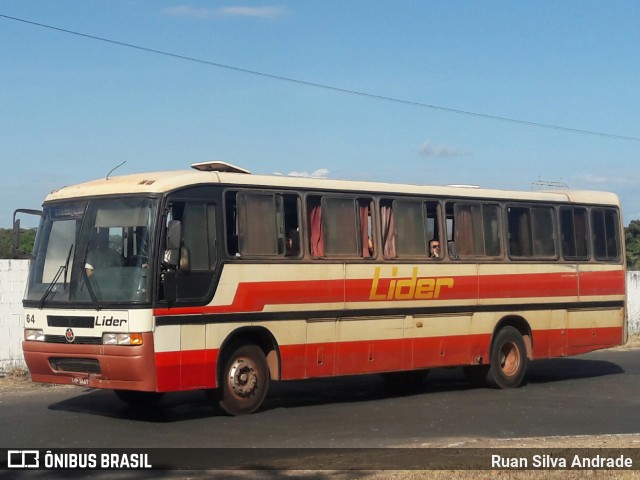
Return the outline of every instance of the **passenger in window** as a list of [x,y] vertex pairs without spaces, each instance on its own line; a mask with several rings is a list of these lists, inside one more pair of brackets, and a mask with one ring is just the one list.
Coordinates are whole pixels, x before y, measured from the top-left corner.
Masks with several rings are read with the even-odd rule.
[[429,250],[430,258],[440,258],[441,256],[440,242],[438,240],[434,239],[429,242]]
[[372,238],[370,237],[368,237],[367,243],[368,253],[369,253],[368,257],[373,257],[374,255],[374,243]]
[[300,243],[299,239],[300,235],[298,229],[291,229],[288,233],[286,239],[286,243],[285,256],[298,256],[300,253]]

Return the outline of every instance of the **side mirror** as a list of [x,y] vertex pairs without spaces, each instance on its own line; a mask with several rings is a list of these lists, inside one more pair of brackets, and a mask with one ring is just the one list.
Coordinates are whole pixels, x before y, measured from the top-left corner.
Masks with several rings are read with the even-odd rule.
[[20,246],[20,219],[16,218],[18,214],[22,213],[30,215],[42,216],[42,211],[38,210],[26,209],[16,209],[13,214],[12,244],[12,258],[18,258],[19,254]]
[[166,233],[166,249],[164,253],[163,262],[165,265],[176,268],[180,261],[180,250],[182,235],[182,231],[181,222],[177,220],[171,220],[168,225]]
[[14,219],[12,234],[12,242],[14,256],[19,249],[20,247],[20,219]]

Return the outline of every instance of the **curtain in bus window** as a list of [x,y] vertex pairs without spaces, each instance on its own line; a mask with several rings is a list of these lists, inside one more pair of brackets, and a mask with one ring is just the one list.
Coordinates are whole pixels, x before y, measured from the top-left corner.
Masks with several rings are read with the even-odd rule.
[[532,216],[533,248],[533,255],[539,257],[553,257],[556,255],[555,248],[555,231],[554,227],[555,223],[552,207],[537,207],[531,209]]
[[391,205],[383,205],[381,208],[382,230],[383,254],[386,258],[395,258],[397,255],[395,245],[395,225],[393,211]]
[[322,209],[320,203],[318,202],[314,204],[310,200],[309,211],[309,222],[310,230],[309,234],[310,242],[310,252],[313,257],[324,257],[325,255],[324,241],[322,229]]
[[458,256],[468,256],[473,254],[474,249],[472,213],[469,206],[456,205],[454,216],[455,234],[455,239]]
[[588,229],[587,210],[583,208],[579,208],[574,211],[575,240],[576,248],[576,256],[579,258],[585,259],[589,257],[588,237]]
[[500,255],[500,222],[499,218],[500,210],[497,205],[483,205],[483,219],[484,253],[487,256],[495,257]]
[[323,219],[323,230],[325,242],[325,250],[327,255],[361,255],[360,248],[359,248],[356,211],[356,203],[354,198],[341,198],[325,197],[322,199]]
[[239,229],[239,245],[241,256],[262,255],[275,255],[279,252],[277,248],[276,213],[274,195],[270,194],[261,194],[241,192],[238,195]]
[[424,214],[424,204],[419,201],[394,201],[393,205],[395,216],[396,248],[398,256],[426,256],[426,230]]
[[529,208],[509,207],[507,220],[509,235],[509,252],[512,257],[528,257],[532,256],[532,250]]
[[363,258],[370,258],[373,252],[373,241],[371,225],[371,217],[370,200],[360,199],[359,202],[360,232],[361,230],[361,246]]

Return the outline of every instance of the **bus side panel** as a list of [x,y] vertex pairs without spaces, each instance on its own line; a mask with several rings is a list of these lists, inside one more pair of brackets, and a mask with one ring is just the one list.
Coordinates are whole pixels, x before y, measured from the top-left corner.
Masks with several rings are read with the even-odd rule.
[[412,359],[411,368],[416,369],[452,365],[465,365],[473,363],[475,357],[483,350],[489,350],[480,346],[484,343],[488,344],[487,336],[472,330],[472,313],[467,314],[417,315],[413,317],[413,327],[407,334],[411,336],[412,350]]
[[180,376],[181,372],[180,363],[180,335],[181,325],[156,326],[155,336],[156,352],[156,372],[158,388],[159,391],[174,391],[180,389],[181,381]]
[[203,323],[189,324],[178,324],[157,326],[155,331],[156,345],[156,372],[159,391],[172,391],[211,388],[216,387],[216,371],[221,338],[225,338],[233,326],[227,325],[219,332],[221,324],[207,324]]
[[568,331],[568,351],[570,355],[575,355],[597,349],[610,347],[620,345],[623,337],[624,311],[621,307],[617,309],[597,309],[574,311],[568,312],[569,322],[571,327]]
[[404,317],[366,317],[340,318],[337,324],[336,367],[336,374],[341,375],[402,370],[405,351],[405,343],[403,337],[403,329]]

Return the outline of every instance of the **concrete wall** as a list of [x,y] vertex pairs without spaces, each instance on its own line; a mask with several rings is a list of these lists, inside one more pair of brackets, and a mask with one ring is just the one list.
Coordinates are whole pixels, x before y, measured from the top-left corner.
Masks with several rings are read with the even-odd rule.
[[640,272],[636,271],[627,273],[627,305],[628,329],[630,333],[636,333],[640,332]]
[[[28,271],[28,260],[4,260],[0,260],[0,371],[7,370],[13,367],[25,367],[21,349],[21,343],[23,335],[23,326],[21,318],[22,298],[25,290]],[[640,272],[628,272],[627,277],[628,309],[629,333],[640,333]]]
[[25,366],[22,354],[21,343],[23,336],[23,325],[21,319],[22,299],[25,292],[29,260],[0,260],[0,371],[12,368]]

